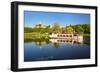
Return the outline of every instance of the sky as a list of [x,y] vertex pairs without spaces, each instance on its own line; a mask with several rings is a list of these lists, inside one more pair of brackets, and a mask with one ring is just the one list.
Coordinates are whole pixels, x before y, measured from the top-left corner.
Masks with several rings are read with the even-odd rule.
[[32,27],[41,22],[42,24],[47,25],[51,25],[55,23],[59,23],[61,27],[62,26],[66,26],[67,24],[67,26],[71,24],[71,25],[82,24],[90,24],[90,14],[76,13],[69,13],[55,12],[44,12],[30,11],[24,11],[24,26],[27,27]]

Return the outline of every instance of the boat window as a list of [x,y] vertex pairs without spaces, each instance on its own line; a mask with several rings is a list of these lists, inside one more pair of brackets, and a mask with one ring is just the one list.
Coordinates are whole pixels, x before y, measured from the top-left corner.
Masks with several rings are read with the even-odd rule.
[[62,37],[62,35],[59,36]]
[[65,42],[65,40],[62,41]]
[[68,41],[69,40],[65,41],[68,42]]
[[68,37],[68,35],[65,36]]
[[72,37],[72,35],[69,36]]
[[65,35],[62,36],[65,37]]
[[74,34],[74,36],[77,36],[77,34]]
[[59,41],[62,42],[62,40]]

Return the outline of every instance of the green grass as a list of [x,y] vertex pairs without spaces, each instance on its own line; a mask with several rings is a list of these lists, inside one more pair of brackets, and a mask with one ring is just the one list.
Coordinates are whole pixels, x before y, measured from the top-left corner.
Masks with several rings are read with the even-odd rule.
[[24,33],[24,41],[33,41],[37,40],[42,41],[49,38],[47,33],[39,33],[33,32],[31,33]]

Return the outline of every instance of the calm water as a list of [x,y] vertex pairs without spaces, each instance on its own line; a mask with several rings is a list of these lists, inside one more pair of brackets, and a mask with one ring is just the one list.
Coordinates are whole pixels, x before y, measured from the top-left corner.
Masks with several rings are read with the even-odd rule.
[[40,61],[55,60],[62,60],[67,59],[65,60],[76,59],[85,59],[90,58],[90,45],[88,44],[79,44],[75,43],[77,44],[73,43],[61,43],[57,44],[59,43],[55,43],[49,42],[50,43],[43,41],[45,42],[25,42],[24,45],[24,61],[27,62],[36,61]]

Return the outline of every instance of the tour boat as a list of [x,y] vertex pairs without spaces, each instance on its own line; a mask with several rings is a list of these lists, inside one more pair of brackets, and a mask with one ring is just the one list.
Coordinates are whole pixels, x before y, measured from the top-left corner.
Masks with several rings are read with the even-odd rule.
[[57,42],[61,43],[68,42],[77,42],[82,43],[83,41],[83,35],[71,33],[50,33],[49,35],[50,41],[56,43]]

